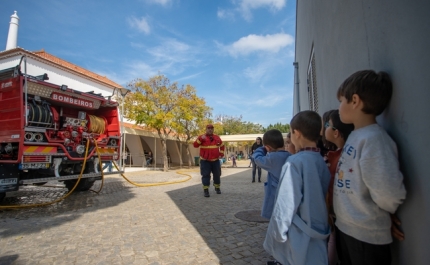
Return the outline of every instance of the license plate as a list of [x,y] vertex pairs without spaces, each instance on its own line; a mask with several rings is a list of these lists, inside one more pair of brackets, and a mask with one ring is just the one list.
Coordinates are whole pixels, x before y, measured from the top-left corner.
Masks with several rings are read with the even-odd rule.
[[49,163],[28,163],[24,164],[20,164],[20,169],[32,169],[49,168]]
[[0,179],[0,185],[3,185],[1,186],[5,185],[16,184],[17,182],[17,178],[8,178],[6,179]]

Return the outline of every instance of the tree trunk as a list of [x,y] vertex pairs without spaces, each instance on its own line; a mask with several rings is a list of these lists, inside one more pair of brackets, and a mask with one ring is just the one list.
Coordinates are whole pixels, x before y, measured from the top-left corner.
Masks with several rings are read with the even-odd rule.
[[167,149],[166,141],[163,137],[161,140],[163,156],[163,171],[166,172],[168,171],[168,166]]
[[191,155],[190,146],[189,144],[186,145],[187,151],[188,162],[188,166],[190,169],[192,164],[191,163],[192,160],[190,159]]
[[182,157],[182,150],[183,144],[180,140],[179,142],[180,146],[180,152],[179,159],[180,167],[181,169],[183,164]]

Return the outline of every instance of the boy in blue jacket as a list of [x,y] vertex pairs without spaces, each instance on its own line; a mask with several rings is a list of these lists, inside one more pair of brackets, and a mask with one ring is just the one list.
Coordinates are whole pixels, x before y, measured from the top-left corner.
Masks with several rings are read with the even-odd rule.
[[322,126],[321,117],[315,111],[302,111],[295,115],[291,121],[290,125],[292,133],[291,140],[295,146],[297,153],[289,157],[283,167],[276,195],[275,203],[263,246],[275,259],[284,265],[324,265],[328,264],[327,247],[327,238],[330,233],[327,210],[325,200],[330,180],[330,174],[327,166],[319,152],[316,143],[319,139]]
[[268,219],[271,217],[275,200],[275,196],[281,173],[282,167],[291,154],[284,150],[284,140],[282,134],[279,130],[273,129],[266,132],[263,136],[263,147],[259,147],[254,151],[253,158],[256,165],[264,170],[268,171],[267,182],[265,182],[265,194],[262,209],[261,216]]

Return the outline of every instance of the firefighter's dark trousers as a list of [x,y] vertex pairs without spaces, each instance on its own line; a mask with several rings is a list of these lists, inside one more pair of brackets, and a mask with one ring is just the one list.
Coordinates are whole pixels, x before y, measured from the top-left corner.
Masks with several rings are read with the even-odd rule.
[[203,189],[208,189],[210,185],[211,174],[212,172],[213,178],[213,182],[215,187],[217,188],[221,187],[220,186],[221,166],[219,160],[213,161],[201,160],[200,163],[200,171],[202,178]]

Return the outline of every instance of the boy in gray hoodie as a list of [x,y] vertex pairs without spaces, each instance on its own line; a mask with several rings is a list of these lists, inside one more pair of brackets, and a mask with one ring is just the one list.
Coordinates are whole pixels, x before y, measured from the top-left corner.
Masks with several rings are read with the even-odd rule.
[[363,70],[353,74],[344,81],[338,89],[337,96],[340,102],[339,110],[340,118],[343,123],[354,125],[354,130],[349,136],[343,148],[342,154],[337,167],[334,183],[333,205],[336,216],[336,227],[339,238],[338,242],[341,253],[341,264],[357,264],[378,265],[391,264],[390,242],[392,242],[390,213],[394,214],[398,207],[404,200],[406,196],[406,192],[403,182],[403,177],[400,171],[396,144],[381,126],[377,124],[376,117],[382,113],[389,103],[392,93],[392,83],[388,74],[384,72],[377,73],[371,70]]

